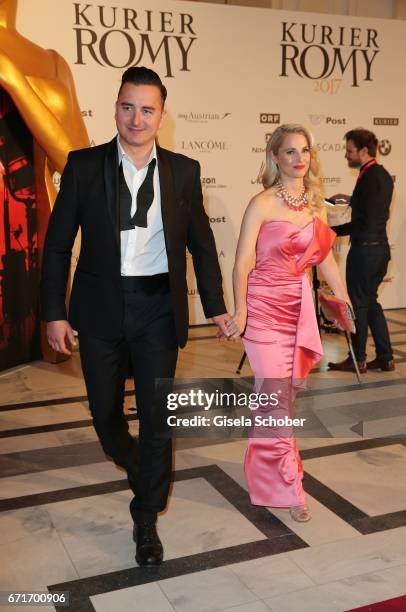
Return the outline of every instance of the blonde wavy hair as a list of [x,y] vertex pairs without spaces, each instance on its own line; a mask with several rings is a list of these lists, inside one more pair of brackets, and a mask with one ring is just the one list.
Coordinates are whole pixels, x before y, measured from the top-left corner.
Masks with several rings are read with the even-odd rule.
[[314,148],[314,142],[313,137],[309,131],[303,126],[299,124],[283,124],[274,131],[267,143],[266,152],[266,162],[265,169],[262,176],[262,183],[265,189],[272,187],[281,179],[281,177],[278,165],[272,160],[271,151],[276,156],[286,136],[293,133],[302,134],[305,138],[310,149],[310,164],[309,169],[304,178],[304,185],[307,191],[310,211],[314,213],[319,210],[324,206],[324,200],[319,173],[319,163],[317,153]]

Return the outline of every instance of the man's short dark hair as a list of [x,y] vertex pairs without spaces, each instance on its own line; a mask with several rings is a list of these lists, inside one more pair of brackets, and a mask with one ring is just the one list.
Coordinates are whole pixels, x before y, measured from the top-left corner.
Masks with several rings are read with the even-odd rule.
[[120,88],[118,93],[119,95],[124,83],[130,83],[136,85],[152,85],[158,87],[160,91],[163,107],[167,96],[167,89],[163,84],[158,74],[154,71],[146,67],[131,66],[123,73]]
[[376,157],[378,142],[376,135],[372,132],[368,130],[362,128],[358,128],[348,131],[345,135],[346,141],[353,141],[357,150],[361,150],[362,148],[367,147],[368,153],[371,157]]

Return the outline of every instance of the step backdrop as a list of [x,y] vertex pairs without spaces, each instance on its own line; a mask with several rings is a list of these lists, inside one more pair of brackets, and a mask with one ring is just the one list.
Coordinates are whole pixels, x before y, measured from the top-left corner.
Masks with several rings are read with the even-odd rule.
[[[160,137],[161,145],[195,158],[201,163],[205,204],[216,239],[228,304],[232,308],[231,274],[241,219],[247,203],[260,189],[266,142],[273,130],[283,122],[301,122],[312,130],[321,161],[326,195],[352,192],[357,173],[348,169],[344,157],[344,132],[359,125],[374,130],[379,138],[380,161],[394,177],[396,189],[390,224],[390,237],[393,258],[380,296],[385,308],[406,307],[405,261],[406,257],[406,173],[404,167],[406,111],[405,106],[406,83],[402,66],[406,53],[406,26],[405,22],[183,2],[116,0],[112,3],[74,2],[68,0],[18,0],[18,31],[42,46],[55,49],[65,57],[73,73],[83,114],[92,144],[100,144],[115,134],[114,105],[122,71],[129,65],[151,66],[160,74],[168,88],[167,118]],[[190,271],[189,284],[191,323],[205,322],[194,278]],[[348,247],[342,239],[335,249],[342,265]]]

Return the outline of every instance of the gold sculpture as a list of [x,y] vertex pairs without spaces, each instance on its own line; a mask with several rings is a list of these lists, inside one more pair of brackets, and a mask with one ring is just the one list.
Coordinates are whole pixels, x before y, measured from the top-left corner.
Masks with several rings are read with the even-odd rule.
[[20,35],[15,28],[17,0],[0,0],[0,84],[10,95],[36,141],[45,153],[50,171],[55,170],[61,172],[66,162],[67,156],[70,150],[89,146],[89,141],[77,100],[73,79],[67,63],[59,54],[52,50],[45,50]]
[[[53,183],[54,170],[61,173],[66,162],[69,151],[89,146],[89,140],[78,103],[71,71],[65,60],[55,50],[45,50],[19,34],[16,29],[17,0],[0,0],[0,86],[9,94],[33,137],[38,217],[37,221],[39,253],[41,256],[42,246],[50,212],[56,197],[56,190]],[[51,355],[46,347],[47,343],[42,342],[43,352],[47,360],[56,361],[55,355]]]

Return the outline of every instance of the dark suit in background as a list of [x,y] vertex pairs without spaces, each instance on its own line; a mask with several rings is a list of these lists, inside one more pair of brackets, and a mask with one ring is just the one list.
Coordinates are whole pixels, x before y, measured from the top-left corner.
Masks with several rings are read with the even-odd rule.
[[374,164],[360,168],[360,175],[351,198],[350,206],[352,210],[351,222],[331,228],[340,236],[350,235],[350,249],[347,257],[346,270],[347,289],[354,308],[356,319],[356,334],[352,337],[357,361],[362,362],[366,360],[366,347],[369,325],[375,345],[377,358],[385,362],[392,360],[393,356],[387,324],[381,306],[378,302],[378,289],[385,276],[390,258],[390,250],[386,230],[393,190],[393,181],[390,175],[382,165]]

